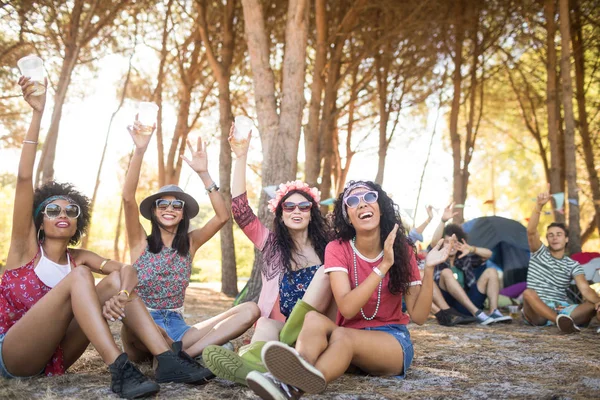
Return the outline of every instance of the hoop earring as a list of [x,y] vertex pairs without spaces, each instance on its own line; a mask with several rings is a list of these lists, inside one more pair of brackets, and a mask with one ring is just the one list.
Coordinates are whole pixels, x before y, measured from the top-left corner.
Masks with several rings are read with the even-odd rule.
[[[40,236],[42,231],[41,226],[38,230],[37,235],[38,243],[42,243],[43,241],[43,240]],[[45,239],[45,234],[44,237]]]

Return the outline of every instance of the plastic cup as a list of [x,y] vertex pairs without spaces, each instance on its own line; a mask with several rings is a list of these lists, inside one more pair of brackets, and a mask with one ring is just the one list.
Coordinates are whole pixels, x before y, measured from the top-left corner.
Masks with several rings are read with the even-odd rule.
[[514,319],[518,317],[519,315],[519,309],[517,305],[512,305],[508,306],[510,316]]
[[138,122],[140,126],[139,132],[143,134],[150,135],[152,132],[157,119],[158,107],[155,103],[149,102],[141,102],[138,107]]
[[254,129],[254,124],[252,120],[248,117],[244,116],[236,116],[234,120],[235,127],[234,132],[234,137],[236,141],[242,141],[246,140],[250,131]]
[[40,96],[46,92],[44,81],[45,73],[43,65],[43,60],[38,57],[33,55],[29,55],[18,60],[17,64],[22,76],[29,77],[33,82],[33,86],[35,89],[32,95],[35,96]]

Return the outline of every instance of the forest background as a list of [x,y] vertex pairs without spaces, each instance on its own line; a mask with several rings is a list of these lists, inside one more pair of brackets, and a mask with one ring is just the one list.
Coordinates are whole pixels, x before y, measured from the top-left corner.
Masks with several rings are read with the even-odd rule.
[[[181,162],[186,140],[203,137],[209,141],[209,171],[230,204],[231,151],[226,139],[234,116],[247,114],[256,122],[250,155],[249,196],[259,217],[269,225],[264,188],[298,178],[320,187],[323,199],[336,197],[348,179],[370,179],[382,184],[398,204],[409,227],[426,219],[425,204],[441,209],[452,199],[461,206],[456,222],[487,215],[501,215],[526,224],[537,194],[549,185],[552,193],[564,193],[564,207],[554,202],[542,219],[540,233],[551,220],[566,221],[570,227],[570,251],[600,249],[600,187],[598,176],[600,149],[600,3],[594,0],[313,0],[130,0],[110,1],[91,0],[49,1],[0,1],[0,207],[0,267],[8,250],[18,157],[31,114],[19,91],[17,59],[32,53],[43,58],[49,82],[49,100],[44,114],[35,185],[52,179],[73,182],[93,200],[93,221],[82,245],[110,258],[129,261],[120,195],[133,144],[125,128],[132,123],[139,101],[152,101],[159,105],[158,125],[145,160],[137,201],[166,184],[177,183],[201,202],[201,212],[192,224],[198,227],[213,214],[202,184]],[[237,295],[239,278],[250,278],[249,299],[261,288],[252,246],[232,221],[195,256],[193,280],[221,280],[224,294]]]

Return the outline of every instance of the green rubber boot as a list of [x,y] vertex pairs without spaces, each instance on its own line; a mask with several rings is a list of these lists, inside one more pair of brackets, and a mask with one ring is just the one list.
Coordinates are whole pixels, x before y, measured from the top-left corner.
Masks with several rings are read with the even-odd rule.
[[240,348],[239,355],[234,352],[220,346],[210,345],[203,350],[203,359],[207,367],[218,377],[224,379],[246,386],[246,376],[252,371],[266,372],[267,370],[262,363],[261,356],[261,352],[262,348],[266,342],[255,342]]
[[293,346],[297,339],[301,330],[306,314],[311,311],[316,311],[316,309],[301,299],[298,300],[286,321],[280,333],[279,337],[280,341],[290,346]]

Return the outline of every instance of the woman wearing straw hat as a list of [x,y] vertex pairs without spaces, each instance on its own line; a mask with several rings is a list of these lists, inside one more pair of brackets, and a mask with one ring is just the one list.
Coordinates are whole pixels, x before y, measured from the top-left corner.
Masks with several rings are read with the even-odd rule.
[[[209,220],[203,227],[189,231],[190,219],[198,214],[200,208],[194,198],[175,185],[163,186],[159,191],[143,200],[138,208],[135,198],[143,157],[151,137],[140,133],[137,123],[129,130],[136,146],[127,175],[123,191],[124,209],[131,256],[138,271],[139,281],[137,292],[145,303],[158,326],[162,328],[164,333],[187,353],[193,357],[199,356],[208,344],[223,344],[245,332],[260,317],[256,303],[245,303],[200,323],[188,326],[183,317],[183,307],[185,292],[190,280],[193,258],[198,249],[218,232],[230,217],[224,199],[209,174],[206,146],[199,137],[196,151],[188,140],[188,147],[192,155],[191,160],[182,155],[183,160],[198,174],[205,186],[216,215]],[[123,342],[128,354],[134,359],[145,359],[150,356],[146,348],[131,331],[123,326],[122,333]],[[140,214],[151,222],[151,231],[148,236],[139,220]]]

